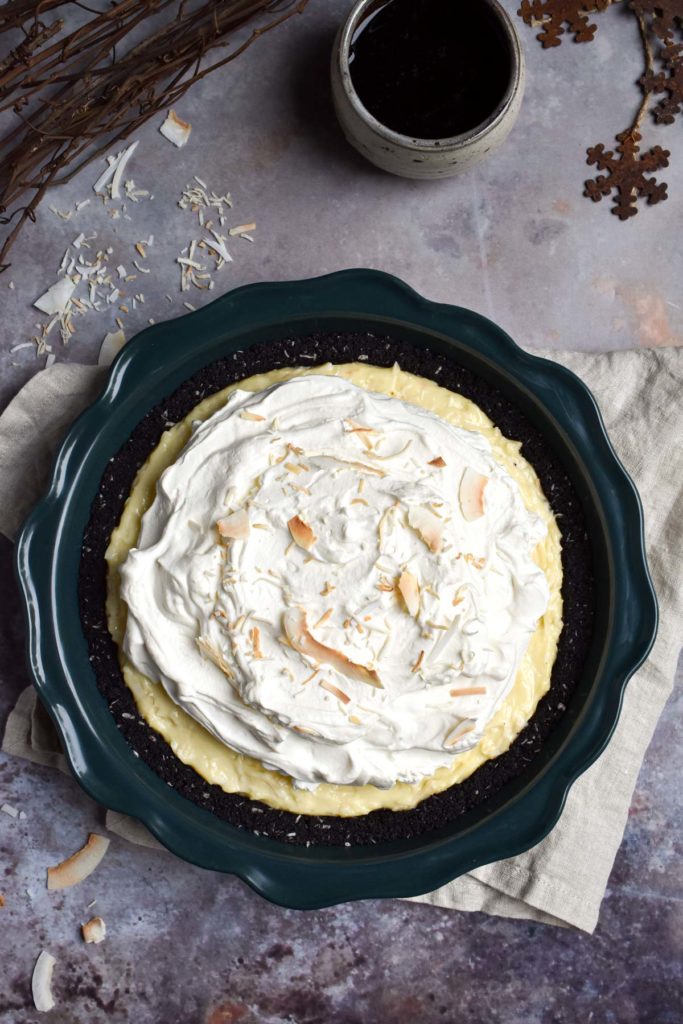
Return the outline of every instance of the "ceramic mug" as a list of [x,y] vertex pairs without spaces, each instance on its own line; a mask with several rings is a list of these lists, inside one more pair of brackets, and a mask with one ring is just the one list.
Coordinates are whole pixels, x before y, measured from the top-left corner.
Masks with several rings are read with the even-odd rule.
[[414,138],[392,130],[376,119],[363,105],[353,85],[349,63],[351,44],[359,25],[386,0],[357,0],[337,35],[333,49],[331,67],[332,93],[336,114],[346,138],[363,156],[382,169],[399,176],[418,179],[433,179],[453,176],[482,160],[506,139],[516,120],[521,107],[525,78],[524,60],[519,39],[510,18],[497,0],[482,0],[500,26],[509,51],[510,61],[510,75],[506,90],[498,105],[486,120],[464,133],[447,138],[433,139]]

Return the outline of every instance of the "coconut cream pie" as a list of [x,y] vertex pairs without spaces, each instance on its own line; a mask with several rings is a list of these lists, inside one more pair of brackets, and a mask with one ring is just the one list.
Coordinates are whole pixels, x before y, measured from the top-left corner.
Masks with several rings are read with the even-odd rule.
[[[174,416],[137,473],[107,545],[107,620],[119,665],[97,645],[92,661],[106,695],[126,693],[129,741],[163,776],[197,801],[236,822],[291,841],[372,841],[385,834],[412,834],[426,814],[437,824],[472,805],[472,785],[480,776],[483,795],[496,788],[490,770],[512,752],[551,686],[558,660],[563,674],[563,544],[557,520],[533,466],[520,451],[522,438],[506,437],[471,396],[396,365],[381,367],[359,357],[348,362],[278,368],[229,383],[214,371],[210,395]],[[574,641],[585,650],[588,628],[575,614],[575,600],[569,610]],[[82,603],[88,625],[87,575],[83,572]],[[568,482],[556,474],[555,488],[565,492]]]

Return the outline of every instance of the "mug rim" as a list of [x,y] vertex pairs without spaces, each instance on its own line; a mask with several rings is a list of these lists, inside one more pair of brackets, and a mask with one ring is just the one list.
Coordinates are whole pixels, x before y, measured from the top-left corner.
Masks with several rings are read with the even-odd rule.
[[523,61],[520,41],[511,19],[498,0],[479,0],[487,7],[502,29],[509,49],[511,66],[508,85],[499,103],[485,120],[464,132],[456,135],[436,138],[422,138],[403,134],[392,129],[375,117],[363,103],[353,84],[349,58],[352,38],[363,16],[371,5],[376,4],[379,0],[356,0],[340,29],[335,54],[343,90],[355,113],[382,139],[407,150],[432,153],[453,151],[483,139],[503,121],[520,89]]

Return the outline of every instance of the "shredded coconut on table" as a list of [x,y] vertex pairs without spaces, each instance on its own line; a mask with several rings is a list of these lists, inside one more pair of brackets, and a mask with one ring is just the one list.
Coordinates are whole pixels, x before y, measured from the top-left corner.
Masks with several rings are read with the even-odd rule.
[[[151,259],[155,236],[122,242],[128,252],[114,262],[114,247],[97,247],[98,231],[80,230],[65,250],[54,281],[33,301],[33,305],[49,319],[35,323],[36,331],[29,341],[14,346],[12,353],[34,345],[36,357],[46,357],[46,367],[56,361],[51,335],[56,328],[63,346],[67,346],[76,333],[78,318],[110,308],[115,311],[113,329],[106,332],[98,357],[100,365],[107,365],[125,342],[124,324],[120,314],[129,314],[146,301],[141,291],[130,295],[125,286],[160,269]],[[234,261],[226,243],[231,237],[253,242],[254,220],[226,228],[228,211],[234,206],[230,192],[216,192],[196,174],[192,182],[185,186],[176,205],[182,211],[189,210],[197,215],[200,232],[183,247],[175,260],[180,270],[179,290],[181,294],[194,287],[202,291],[214,291],[214,275]],[[112,219],[132,221],[125,200],[135,203],[155,199],[149,190],[137,186],[133,178],[124,176],[138,148],[137,139],[120,152],[106,156],[106,167],[91,186]],[[63,221],[69,221],[92,202],[86,197],[65,211],[51,205],[48,209]],[[184,300],[183,307],[193,312],[196,306]],[[128,274],[127,263],[134,271]]]

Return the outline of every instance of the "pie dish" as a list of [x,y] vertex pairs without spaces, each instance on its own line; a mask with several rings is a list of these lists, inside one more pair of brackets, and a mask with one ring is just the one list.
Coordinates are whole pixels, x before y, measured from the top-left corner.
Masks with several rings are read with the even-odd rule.
[[[522,352],[494,325],[469,311],[428,303],[393,278],[370,271],[352,271],[298,284],[256,285],[234,292],[189,318],[152,328],[128,346],[114,364],[105,393],[74,425],[59,455],[50,493],[29,518],[18,545],[18,566],[28,614],[31,665],[37,686],[58,725],[74,772],[90,794],[104,804],[140,818],[170,849],[204,866],[237,873],[270,899],[292,906],[319,906],[354,897],[415,894],[435,887],[477,864],[514,854],[540,840],[556,820],[571,781],[595,759],[614,729],[624,684],[649,651],[656,626],[656,606],[643,551],[641,510],[636,492],[611,449],[592,398],[582,384],[562,367]],[[473,375],[528,422],[570,480],[591,542],[596,616],[583,666],[533,756],[480,798],[401,835],[381,828],[369,845],[335,831],[332,844],[288,845],[277,830],[264,837],[238,820],[227,821],[214,809],[148,768],[134,734],[144,726],[129,713],[126,740],[102,700],[92,671],[99,672],[93,641],[98,626],[91,613],[87,637],[79,622],[78,577],[89,546],[88,528],[108,511],[103,482],[114,480],[117,453],[133,448],[147,429],[146,456],[153,446],[152,412],[177,420],[172,398],[189,384],[215,391],[215,361],[258,361],[269,371],[274,365],[274,346],[290,341],[287,358],[296,339],[333,336],[341,347],[356,338],[391,340],[417,359],[433,358],[465,376]]]

